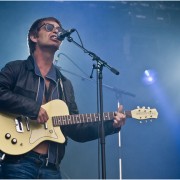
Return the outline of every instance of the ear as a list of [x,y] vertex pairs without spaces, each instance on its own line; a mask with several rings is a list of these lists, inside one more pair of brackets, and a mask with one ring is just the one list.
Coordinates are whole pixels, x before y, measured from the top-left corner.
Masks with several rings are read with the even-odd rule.
[[37,36],[33,35],[30,35],[30,37],[31,41],[36,42],[37,42]]

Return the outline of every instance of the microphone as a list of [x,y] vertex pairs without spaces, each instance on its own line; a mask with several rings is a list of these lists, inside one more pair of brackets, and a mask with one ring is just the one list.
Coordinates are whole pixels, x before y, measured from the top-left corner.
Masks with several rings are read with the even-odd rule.
[[57,39],[61,41],[65,39],[63,38],[70,36],[72,32],[73,33],[75,30],[75,29],[72,29],[68,30],[63,30],[62,32],[58,32],[57,37]]

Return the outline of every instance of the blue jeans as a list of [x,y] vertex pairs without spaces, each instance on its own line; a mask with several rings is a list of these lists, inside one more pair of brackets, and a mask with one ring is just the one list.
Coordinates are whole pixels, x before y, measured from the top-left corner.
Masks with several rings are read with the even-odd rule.
[[32,151],[25,154],[26,155],[13,156],[9,156],[5,157],[5,159],[2,163],[2,174],[4,179],[61,179],[61,177],[60,168],[55,166],[54,164],[48,163],[48,165],[46,165],[47,155],[42,155]]

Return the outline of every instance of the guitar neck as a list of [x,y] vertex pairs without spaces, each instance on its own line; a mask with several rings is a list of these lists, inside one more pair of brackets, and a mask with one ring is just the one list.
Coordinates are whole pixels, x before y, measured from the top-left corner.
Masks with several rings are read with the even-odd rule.
[[[55,126],[70,125],[84,123],[99,122],[100,120],[100,114],[96,113],[93,113],[89,114],[81,114],[69,115],[57,116],[53,116],[52,118],[53,126]],[[103,113],[103,119],[104,121],[111,120],[115,117],[114,116],[115,112],[107,112]],[[125,111],[124,114],[126,114],[126,117],[132,117],[131,115],[131,111]]]

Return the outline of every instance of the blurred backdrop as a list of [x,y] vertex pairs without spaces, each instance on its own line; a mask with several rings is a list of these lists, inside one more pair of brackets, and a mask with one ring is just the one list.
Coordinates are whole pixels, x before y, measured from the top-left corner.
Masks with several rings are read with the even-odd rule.
[[[29,54],[27,44],[27,34],[31,25],[36,19],[49,16],[53,16],[59,19],[65,29],[76,28],[79,33],[85,47],[96,54],[110,65],[119,70],[120,75],[116,76],[106,68],[103,69],[103,79],[104,111],[116,111],[118,103],[123,104],[125,110],[130,110],[143,106],[157,109],[158,113],[158,118],[154,120],[141,123],[134,119],[127,119],[126,125],[122,128],[121,133],[106,137],[106,162],[107,178],[114,179],[124,178],[133,179],[163,179],[180,178],[180,122],[180,94],[179,96],[180,87],[180,2],[176,1],[162,2],[164,1],[154,1],[150,2],[142,1],[50,1],[30,1],[32,2],[18,1],[6,2],[0,1],[0,20],[1,24],[0,33],[0,69],[9,61],[17,59],[26,59]],[[94,63],[91,57],[86,54],[79,48],[65,39],[56,55],[57,65],[61,67],[62,73],[70,79],[73,84],[80,113],[90,113],[97,112],[96,71],[91,81],[89,78]],[[61,166],[62,174],[65,179],[74,178],[98,178],[98,140],[85,143],[77,143],[69,139],[66,154]],[[72,36],[75,41],[79,42],[77,34],[73,32]]]

